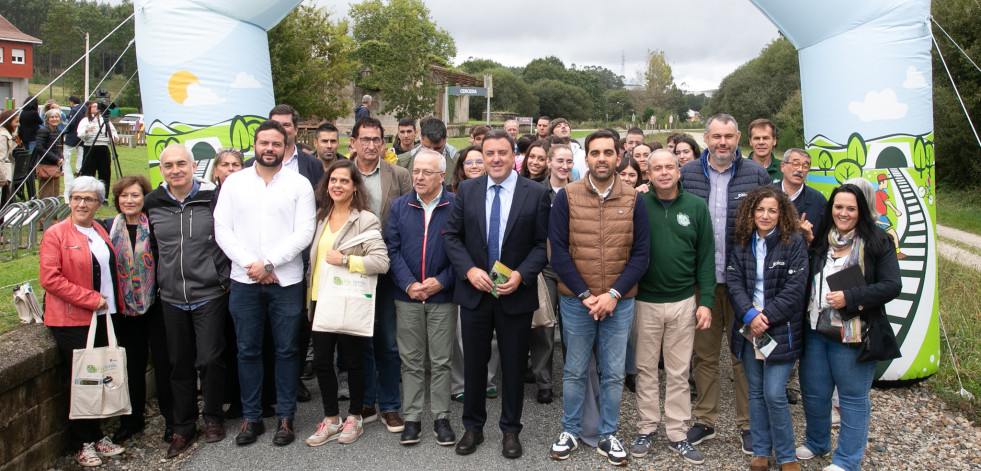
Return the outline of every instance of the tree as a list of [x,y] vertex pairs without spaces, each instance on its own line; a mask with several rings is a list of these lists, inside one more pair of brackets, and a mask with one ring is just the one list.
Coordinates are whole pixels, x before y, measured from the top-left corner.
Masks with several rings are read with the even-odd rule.
[[314,116],[325,119],[333,119],[347,114],[350,105],[341,91],[349,81],[355,68],[354,62],[349,58],[354,45],[348,34],[348,24],[346,20],[332,21],[330,12],[323,8],[303,4],[292,11],[268,33],[270,60],[276,102],[291,104],[303,117]]
[[663,51],[657,50],[653,51],[649,51],[648,67],[645,73],[645,87],[647,92],[651,97],[655,106],[665,106],[660,101],[668,92],[673,85],[674,81],[672,70],[665,57]]
[[544,58],[533,59],[524,69],[522,79],[529,84],[533,84],[543,79],[550,79],[565,82],[567,81],[565,64],[558,58],[554,56],[549,56]]
[[586,119],[593,104],[584,89],[553,79],[543,79],[536,82],[532,87],[532,91],[539,99],[539,112],[543,115],[554,117],[563,117],[571,121]]
[[780,110],[773,119],[777,127],[778,142],[784,149],[793,147],[802,148],[805,146],[804,138],[803,117],[801,91],[797,90],[787,98]]
[[[744,135],[748,135],[748,123],[757,118],[767,118],[774,119],[794,93],[800,91],[800,76],[797,50],[786,38],[778,38],[765,47],[758,56],[738,68],[722,80],[718,90],[714,95],[702,114],[706,116],[721,112],[731,114],[740,124],[740,129]],[[793,136],[780,134],[780,140],[789,139]]]
[[[937,164],[936,175],[937,183],[949,188],[976,189],[981,178],[981,150],[935,47],[932,51],[933,64],[934,127]],[[977,27],[977,18],[981,17],[981,5],[974,0],[934,0],[931,4],[931,15],[976,63],[981,55],[981,28]],[[936,37],[937,45],[943,53],[967,110],[977,128],[981,133],[981,76],[973,66],[941,32]]]
[[[628,90],[623,89],[607,91],[604,96],[605,103],[601,104],[602,114],[599,118],[614,121],[630,116],[630,111],[635,109],[632,96]],[[649,119],[649,115],[643,119]]]
[[[500,66],[482,70],[478,74],[489,73],[493,76],[493,96],[491,100],[492,111],[502,111],[515,112],[522,116],[536,116],[538,112],[538,99],[532,91],[532,87],[514,75],[511,71]],[[470,97],[470,118],[475,119],[481,119],[486,109],[486,97]]]
[[493,68],[504,67],[503,65],[493,60],[480,58],[475,58],[471,56],[465,61],[458,66],[458,68],[469,74],[476,75],[481,74],[485,71]]
[[433,63],[446,64],[457,53],[452,37],[430,19],[429,10],[421,0],[391,0],[387,3],[377,0],[367,0],[351,7],[349,14],[353,22],[352,34],[356,45],[352,56],[361,63],[357,84],[366,89],[377,90],[385,105],[383,112],[403,117],[418,118],[432,113],[438,96],[443,89],[433,81],[430,67]]
[[624,77],[617,75],[612,71],[604,67],[598,66],[586,66],[579,70],[585,73],[595,76],[603,87],[608,90],[620,89],[624,87]]

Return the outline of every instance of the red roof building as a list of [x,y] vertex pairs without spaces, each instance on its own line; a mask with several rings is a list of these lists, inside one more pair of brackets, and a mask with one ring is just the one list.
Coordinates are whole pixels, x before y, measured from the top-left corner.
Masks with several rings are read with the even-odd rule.
[[33,77],[33,58],[34,46],[43,43],[39,39],[22,32],[1,15],[0,17],[0,100],[7,99],[13,99],[23,101],[29,97],[28,80]]

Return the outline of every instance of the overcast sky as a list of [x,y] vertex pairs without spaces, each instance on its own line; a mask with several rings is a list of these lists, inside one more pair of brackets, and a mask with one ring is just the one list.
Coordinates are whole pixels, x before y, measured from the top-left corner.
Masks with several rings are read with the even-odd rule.
[[[457,0],[424,0],[431,12],[431,18],[454,38],[458,50],[452,64],[457,65],[471,57],[492,59],[507,66],[524,66],[533,59],[553,55],[558,57],[568,66],[600,65],[625,76],[627,84],[635,82],[637,73],[646,70],[647,50],[663,50],[679,87],[692,91],[715,89],[723,78],[745,62],[757,56],[763,47],[778,36],[777,28],[748,0],[597,0],[535,1],[505,0],[478,2],[461,2]],[[350,3],[333,0],[315,0],[319,4],[345,16]],[[621,67],[621,56],[626,63]],[[483,9],[474,5],[487,5]]]

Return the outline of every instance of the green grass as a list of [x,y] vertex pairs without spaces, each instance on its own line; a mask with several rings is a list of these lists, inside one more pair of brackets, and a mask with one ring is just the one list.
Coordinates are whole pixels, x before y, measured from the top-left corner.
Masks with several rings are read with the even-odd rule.
[[962,409],[969,420],[976,421],[981,419],[981,351],[977,347],[978,340],[981,336],[981,299],[976,294],[981,291],[981,272],[964,267],[940,257],[938,275],[940,313],[945,326],[951,347],[957,358],[957,364],[964,387],[975,396],[972,401],[959,395],[960,386],[957,379],[946,342],[941,339],[941,365],[939,370],[930,382],[930,387],[950,404]]
[[938,190],[936,195],[937,203],[938,222],[946,226],[981,235],[981,190],[976,189],[970,190]]
[[[24,281],[37,279],[39,271],[39,259],[37,253],[21,251],[19,257],[9,261],[0,261],[0,287],[20,283]],[[120,165],[124,175],[133,174],[141,174],[149,176],[149,170],[147,166],[147,156],[145,147],[132,148],[121,146],[117,148]],[[12,299],[12,288],[6,288],[0,295],[0,334],[14,329],[20,326]],[[109,207],[104,207],[97,212],[97,218],[108,218],[113,216],[117,213],[111,203]],[[37,281],[30,281],[40,303],[43,293],[43,289]],[[0,255],[6,258],[7,252]]]

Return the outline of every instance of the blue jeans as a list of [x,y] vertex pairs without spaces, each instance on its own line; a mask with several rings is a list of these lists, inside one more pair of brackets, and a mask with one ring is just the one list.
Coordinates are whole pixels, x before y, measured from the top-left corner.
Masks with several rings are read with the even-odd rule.
[[600,374],[599,408],[600,414],[599,439],[603,440],[616,433],[623,385],[626,349],[634,314],[634,299],[623,299],[618,302],[612,314],[601,321],[595,321],[587,309],[577,297],[562,295],[560,303],[562,322],[562,334],[566,347],[566,356],[563,377],[563,415],[561,420],[564,430],[576,437],[580,436],[589,360],[596,344],[597,352],[597,364]]
[[834,452],[832,463],[846,470],[858,471],[866,448],[871,407],[869,393],[874,376],[876,362],[855,363],[859,350],[825,337],[805,327],[805,349],[799,370],[802,399],[806,421],[806,433],[804,446],[816,454],[824,454],[831,451],[831,400],[834,387],[838,388],[841,423],[838,438],[838,447]]
[[397,320],[394,302],[394,290],[397,289],[389,277],[383,274],[378,277],[376,293],[374,336],[365,342],[364,363],[366,382],[364,400],[364,407],[375,407],[376,401],[380,412],[397,412],[401,406],[401,398],[399,386],[401,371],[401,359],[399,355],[397,343]]
[[775,456],[778,464],[796,461],[793,425],[786,395],[786,384],[796,361],[782,362],[766,362],[756,359],[752,342],[743,342],[742,360],[748,384],[748,400],[750,415],[750,428],[753,441],[753,455],[765,457]]
[[275,351],[275,384],[277,403],[276,413],[279,418],[293,418],[296,410],[296,399],[299,379],[301,354],[298,339],[303,300],[303,282],[283,287],[277,284],[247,284],[233,281],[229,298],[229,311],[233,320],[237,339],[239,378],[244,417],[250,421],[261,421],[261,403],[263,374],[262,351],[264,328],[268,317]]

